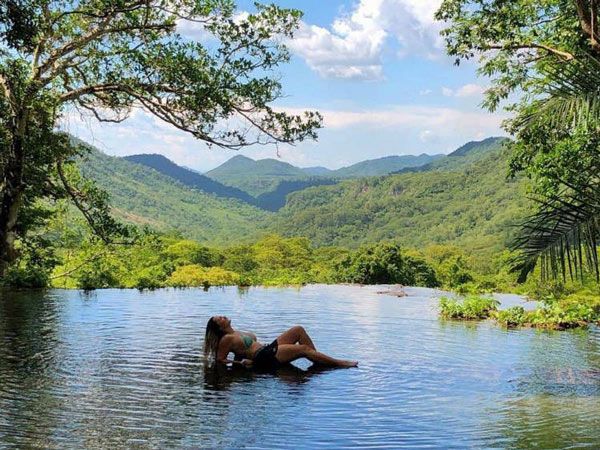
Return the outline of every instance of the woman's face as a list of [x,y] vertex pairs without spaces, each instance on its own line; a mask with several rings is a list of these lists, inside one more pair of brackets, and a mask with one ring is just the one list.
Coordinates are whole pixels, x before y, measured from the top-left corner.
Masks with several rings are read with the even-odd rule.
[[216,322],[219,327],[223,330],[227,329],[231,324],[231,320],[228,317],[224,316],[213,316],[213,321]]

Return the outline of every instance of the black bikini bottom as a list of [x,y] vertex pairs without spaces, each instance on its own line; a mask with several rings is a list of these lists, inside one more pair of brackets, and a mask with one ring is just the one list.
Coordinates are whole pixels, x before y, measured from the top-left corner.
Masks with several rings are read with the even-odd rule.
[[263,347],[256,352],[253,359],[253,368],[260,371],[272,371],[277,369],[281,365],[279,361],[277,360],[276,355],[278,348],[278,343],[276,339],[271,343]]

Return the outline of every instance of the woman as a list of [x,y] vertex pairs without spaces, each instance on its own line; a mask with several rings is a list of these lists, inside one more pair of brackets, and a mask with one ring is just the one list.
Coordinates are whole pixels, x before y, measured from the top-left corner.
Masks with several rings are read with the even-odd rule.
[[[230,319],[224,316],[213,316],[208,322],[206,328],[204,353],[206,357],[212,357],[219,363],[232,363],[254,368],[260,370],[273,370],[283,364],[289,363],[300,358],[306,358],[316,364],[333,367],[356,367],[359,362],[335,359],[317,351],[311,339],[302,326],[294,326],[282,334],[269,345],[260,344],[253,333],[237,331],[232,328]],[[230,352],[235,354],[235,359],[231,361],[227,359]]]

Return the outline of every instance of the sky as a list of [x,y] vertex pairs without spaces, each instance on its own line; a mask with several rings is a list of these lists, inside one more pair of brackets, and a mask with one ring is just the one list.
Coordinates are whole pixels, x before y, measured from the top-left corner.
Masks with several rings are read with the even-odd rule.
[[[143,153],[161,153],[178,164],[203,172],[210,170],[239,153],[254,159],[275,158],[301,167],[322,166],[334,169],[368,159],[392,155],[449,153],[466,142],[505,134],[501,128],[503,113],[489,113],[480,107],[489,80],[477,76],[475,63],[454,65],[454,59],[445,55],[443,41],[438,33],[444,26],[432,17],[442,0],[274,0],[277,5],[303,10],[304,14],[299,30],[288,45],[292,54],[292,61],[278,70],[285,95],[275,106],[290,111],[317,110],[324,115],[324,126],[317,141],[303,142],[296,145],[256,146],[237,151],[209,148],[203,143],[140,110],[135,110],[131,117],[121,124],[100,124],[90,117],[71,112],[66,115],[62,127],[108,154],[119,156]],[[191,38],[202,38],[202,34],[190,27],[182,27],[181,32]],[[239,11],[254,11],[253,2],[242,0],[237,2]]]

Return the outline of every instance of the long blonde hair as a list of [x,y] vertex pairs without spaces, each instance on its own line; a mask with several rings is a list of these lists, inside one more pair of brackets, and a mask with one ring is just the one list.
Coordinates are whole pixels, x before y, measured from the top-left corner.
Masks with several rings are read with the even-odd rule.
[[220,341],[225,334],[224,332],[214,319],[215,318],[211,317],[208,322],[206,327],[204,347],[204,354],[205,358],[210,359],[216,361],[218,347]]

